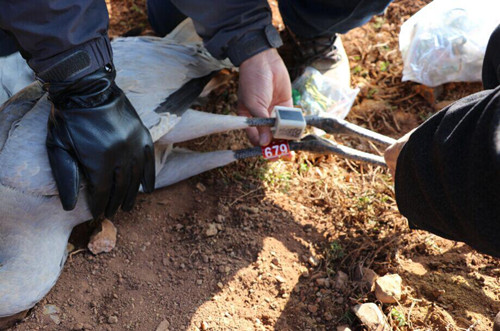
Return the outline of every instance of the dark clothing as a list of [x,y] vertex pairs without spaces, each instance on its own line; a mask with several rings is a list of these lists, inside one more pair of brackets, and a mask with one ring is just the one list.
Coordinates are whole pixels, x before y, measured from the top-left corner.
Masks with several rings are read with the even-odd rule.
[[482,77],[483,85],[485,89],[492,89],[499,85],[500,85],[500,24],[490,37],[485,54],[482,71]]
[[308,39],[320,36],[329,36],[338,33],[346,33],[350,30],[366,23],[375,15],[382,13],[392,0],[320,0],[281,0],[278,2],[281,15],[285,24],[293,33],[299,37]]
[[[24,56],[39,78],[49,81],[75,80],[102,67],[113,60],[107,35],[108,19],[105,2],[101,0],[90,0],[46,1],[38,0],[26,1],[0,0],[0,28],[8,31],[15,36]],[[214,57],[221,59],[227,57],[237,66],[250,57],[264,50],[282,45],[276,29],[272,25],[272,16],[267,0],[221,0],[216,2],[195,0],[148,0],[149,19],[156,31],[161,34],[169,32],[185,15],[191,17],[195,23],[196,30],[203,39],[206,47]],[[313,37],[337,32],[342,33],[364,23],[387,6],[390,0],[369,1],[365,0],[339,0],[335,1],[317,0],[300,1],[296,0],[283,0],[280,4],[284,19],[295,34],[301,37]],[[172,4],[179,9],[174,11]]]
[[147,9],[148,19],[153,29],[157,35],[162,37],[167,35],[169,33],[179,24],[188,17],[181,12],[173,5],[171,1],[165,0],[156,1],[147,0]]
[[[218,1],[216,6],[212,1],[188,0],[148,0],[148,14],[151,25],[159,35],[164,35],[171,31],[173,22],[177,22],[181,17],[180,12],[192,18],[198,33],[203,39],[207,48],[213,56],[220,59],[227,57],[237,66],[245,60],[263,50],[281,45],[277,32],[272,26],[272,16],[267,0],[230,0]],[[373,15],[381,13],[392,0],[310,0],[306,1],[294,0],[279,1],[280,11],[285,23],[297,36],[307,38],[344,33],[367,22]],[[172,10],[172,4],[176,6],[179,10]]]
[[18,49],[14,38],[6,32],[0,29],[0,57],[9,55],[15,53]]
[[500,84],[500,26],[490,39],[486,53],[482,77],[488,77],[484,85],[492,89],[477,93],[460,100],[442,110],[419,127],[411,136],[400,153],[397,164],[395,184],[398,207],[401,213],[408,218],[411,228],[423,229],[449,239],[465,242],[480,251],[500,258]]
[[[150,9],[168,6],[167,1],[176,6],[181,13],[192,18],[197,32],[203,38],[206,49],[215,57],[221,59],[228,57],[234,65],[238,66],[245,60],[266,49],[281,46],[281,40],[277,31],[272,25],[271,11],[266,0],[223,0],[215,2],[211,1],[189,0],[149,0],[147,5]],[[148,13],[151,24],[160,35],[169,31],[170,22],[176,18],[177,13],[165,11]]]
[[[24,58],[41,79],[52,81],[72,80],[82,77],[103,67],[112,61],[111,49],[107,35],[108,21],[108,14],[104,0],[82,0],[60,1],[34,0],[30,1],[8,0],[0,0],[0,29],[8,31],[16,38]],[[50,70],[61,63],[65,64],[63,70]],[[71,56],[78,53],[75,59]]]

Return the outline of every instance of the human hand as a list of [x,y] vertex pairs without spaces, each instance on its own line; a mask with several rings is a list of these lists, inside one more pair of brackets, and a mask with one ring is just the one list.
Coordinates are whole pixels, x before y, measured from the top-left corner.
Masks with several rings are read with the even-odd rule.
[[154,189],[155,179],[155,167],[154,150],[151,136],[122,90],[114,84],[115,70],[101,69],[72,83],[49,84],[49,96],[54,105],[48,121],[48,130],[46,143],[50,164],[58,189],[60,199],[65,210],[72,210],[76,205],[80,184],[80,169],[86,179],[91,213],[97,219],[103,212],[106,217],[112,217],[120,206],[125,210],[132,210],[141,182],[145,192],[150,192]]
[[404,146],[409,139],[411,135],[415,130],[415,128],[400,138],[393,144],[386,149],[384,153],[384,157],[387,165],[392,176],[395,178],[396,169],[397,163],[398,158],[401,151]]
[[[238,114],[243,116],[252,117],[268,117],[276,105],[289,107],[293,106],[291,91],[291,84],[288,72],[283,62],[276,49],[272,48],[257,54],[243,62],[240,66],[239,73],[239,88],[238,95],[239,99],[238,108]],[[258,128],[248,128],[247,133],[252,144],[264,146],[269,144],[272,138],[271,132],[269,127],[260,127]]]

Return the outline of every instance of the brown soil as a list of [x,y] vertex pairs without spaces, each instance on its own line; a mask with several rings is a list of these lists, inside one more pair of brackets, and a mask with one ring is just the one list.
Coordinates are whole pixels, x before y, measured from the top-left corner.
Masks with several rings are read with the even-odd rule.
[[[174,330],[335,330],[338,325],[350,325],[353,330],[363,328],[350,310],[356,303],[377,302],[373,293],[361,281],[363,268],[371,268],[379,274],[398,273],[403,279],[403,297],[398,304],[385,305],[378,302],[395,330],[491,330],[493,318],[500,309],[500,260],[478,253],[462,243],[452,242],[423,231],[409,231],[407,222],[397,211],[390,175],[383,169],[347,161],[331,156],[325,158],[300,153],[290,162],[266,163],[260,160],[243,162],[207,173],[149,195],[143,195],[132,213],[120,213],[112,220],[119,230],[117,247],[110,253],[94,256],[85,248],[93,224],[86,224],[77,228],[70,241],[75,247],[56,286],[13,330],[128,330],[155,330],[160,324]],[[430,100],[415,83],[401,83],[402,60],[396,46],[400,23],[424,5],[424,1],[403,0],[394,2],[383,15],[344,36],[344,43],[351,62],[353,84],[362,88],[348,119],[397,138],[417,125],[439,108],[436,104],[457,99],[480,89],[480,84],[447,84],[436,100]],[[143,0],[111,0],[108,4],[111,14],[111,33],[116,36],[140,25],[149,34]],[[235,112],[237,83],[234,77],[227,85],[212,94],[204,110],[221,113]],[[190,148],[201,150],[236,148],[249,145],[242,132],[214,136],[189,143]],[[327,277],[333,282],[338,271],[346,272],[350,278],[338,288],[316,280]],[[363,149],[368,147],[360,142],[337,137],[341,141]],[[59,312],[51,315],[44,314],[49,304],[56,306]],[[207,236],[207,228],[216,226],[216,236]]]

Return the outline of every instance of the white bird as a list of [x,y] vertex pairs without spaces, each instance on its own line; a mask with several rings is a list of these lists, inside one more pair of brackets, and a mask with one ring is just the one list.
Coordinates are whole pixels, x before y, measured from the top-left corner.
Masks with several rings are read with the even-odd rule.
[[[65,212],[61,207],[45,149],[46,123],[51,106],[39,83],[33,83],[33,75],[20,56],[16,54],[3,59],[0,63],[0,104],[23,86],[29,85],[9,99],[0,109],[0,318],[10,316],[32,307],[48,293],[58,278],[65,261],[68,238],[74,226],[91,219],[85,196],[85,187],[81,188],[77,205],[73,211]],[[209,55],[200,43],[180,43],[172,38],[138,37],[116,39],[112,43],[117,74],[117,83],[124,91],[138,112],[143,122],[148,127],[155,143],[172,129],[180,118],[174,114],[154,112],[156,108],[186,83],[193,82],[230,65],[229,62],[218,61]],[[216,153],[218,157],[210,157],[208,165],[201,153],[189,153],[182,150],[172,152],[172,144],[167,141],[155,144],[157,159],[157,188],[210,169],[230,160],[234,153],[227,151]],[[191,158],[194,162],[192,167],[175,169],[177,165],[183,164]],[[188,86],[188,95],[193,89],[198,95],[201,90],[196,91],[196,86]]]
[[[46,124],[51,105],[38,82],[33,83],[33,74],[18,53],[0,60],[0,104],[7,98],[11,97],[0,109],[0,320],[31,308],[46,295],[58,279],[66,259],[66,246],[73,227],[92,218],[85,197],[85,185],[81,187],[78,202],[74,210],[67,212],[62,209],[45,148]],[[173,148],[173,144],[213,133],[263,124],[243,117],[208,114],[190,109],[183,111],[199,93],[212,73],[232,65],[227,61],[219,61],[210,56],[200,42],[193,42],[192,26],[188,22],[165,38],[147,37],[119,38],[112,42],[115,65],[117,69],[117,84],[122,88],[150,132],[155,144],[157,177],[156,188],[163,187],[217,167],[226,165],[240,158],[260,155],[260,148],[240,151],[218,151],[207,153],[197,153],[182,149]],[[295,143],[295,148],[338,153],[338,147],[316,138],[302,143]],[[380,157],[374,161],[384,164]],[[264,125],[269,125],[269,120],[264,120]]]

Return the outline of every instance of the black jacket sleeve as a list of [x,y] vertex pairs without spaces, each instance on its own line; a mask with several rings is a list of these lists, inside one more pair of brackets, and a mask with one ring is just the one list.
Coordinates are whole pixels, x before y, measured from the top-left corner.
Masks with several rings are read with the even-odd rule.
[[460,100],[436,114],[417,129],[403,148],[398,158],[395,180],[396,199],[400,212],[407,217],[411,228],[423,229],[449,239],[465,242],[480,251],[500,258],[500,86],[495,89],[480,92]]
[[182,12],[193,19],[198,34],[203,38],[205,46],[214,57],[221,59],[228,57],[234,65],[239,66],[243,61],[264,50],[281,46],[282,42],[277,31],[272,25],[272,17],[270,8],[266,0],[229,0],[211,1],[189,0],[172,0],[175,6]]
[[65,1],[49,0],[0,0],[0,28],[10,32],[16,39],[22,50],[21,52],[30,66],[42,80],[53,81],[74,80],[103,67],[106,64],[111,63],[112,55],[107,32],[109,20],[105,0],[69,0]]

